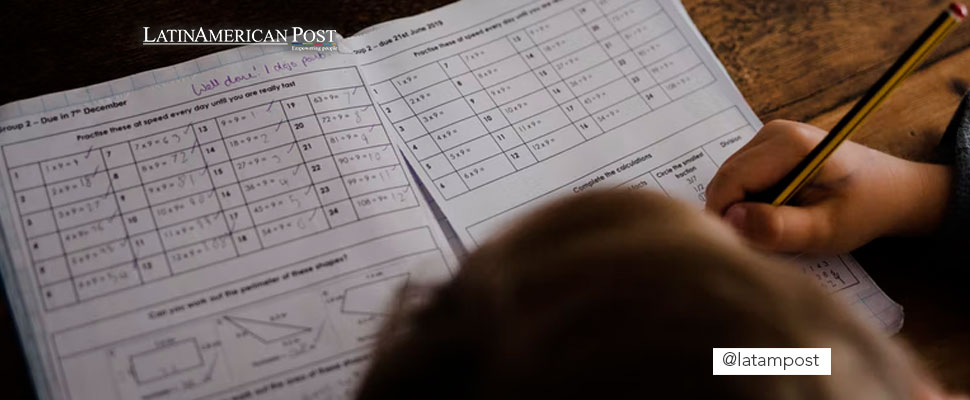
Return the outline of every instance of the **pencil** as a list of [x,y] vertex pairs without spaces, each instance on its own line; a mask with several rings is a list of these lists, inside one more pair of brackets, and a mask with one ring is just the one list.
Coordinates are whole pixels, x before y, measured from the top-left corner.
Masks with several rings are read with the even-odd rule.
[[862,125],[865,120],[888,96],[900,83],[914,71],[931,52],[967,15],[967,7],[959,3],[952,3],[918,38],[821,141],[800,163],[781,180],[767,190],[753,196],[751,200],[768,203],[778,206],[788,203],[814,176],[829,156]]

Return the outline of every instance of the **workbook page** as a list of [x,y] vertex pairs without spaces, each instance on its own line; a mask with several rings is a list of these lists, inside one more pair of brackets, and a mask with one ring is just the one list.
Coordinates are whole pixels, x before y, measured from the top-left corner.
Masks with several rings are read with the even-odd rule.
[[392,297],[406,283],[448,278],[453,254],[388,136],[352,56],[335,52],[272,52],[264,45],[236,49],[112,82],[4,105],[0,141],[3,231],[12,265],[5,266],[8,295],[16,308],[41,397],[80,400],[140,399],[343,398],[351,392],[367,363],[370,348]]
[[[390,23],[348,40],[348,46],[359,55],[361,70],[388,130],[464,244],[472,249],[532,209],[556,197],[598,189],[619,187],[658,191],[703,207],[706,185],[726,158],[754,136],[761,124],[677,1],[664,0],[468,0],[412,18]],[[806,271],[831,290],[840,293],[866,318],[891,332],[899,329],[902,319],[901,308],[889,299],[848,255],[801,261]]]

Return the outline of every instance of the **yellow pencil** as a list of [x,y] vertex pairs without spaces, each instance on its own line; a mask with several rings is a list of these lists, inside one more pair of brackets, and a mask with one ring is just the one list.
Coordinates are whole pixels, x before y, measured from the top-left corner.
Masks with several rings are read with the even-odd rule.
[[953,3],[932,23],[892,66],[865,94],[812,151],[791,171],[780,181],[767,190],[754,196],[751,200],[770,203],[777,206],[786,204],[812,179],[825,161],[844,141],[850,137],[865,120],[901,82],[913,72],[931,52],[967,15],[967,7],[959,3]]

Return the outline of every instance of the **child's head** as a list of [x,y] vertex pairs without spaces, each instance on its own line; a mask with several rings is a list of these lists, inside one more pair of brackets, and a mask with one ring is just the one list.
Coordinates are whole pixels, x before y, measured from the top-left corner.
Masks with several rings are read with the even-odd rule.
[[[662,196],[637,192],[604,192],[570,197],[536,212],[471,254],[453,280],[435,288],[412,287],[403,292],[401,305],[384,330],[371,368],[360,390],[360,399],[415,398],[484,399],[548,398],[565,399],[647,398],[665,393],[681,398],[813,399],[904,399],[922,397],[931,392],[904,352],[885,337],[870,330],[818,286],[785,263],[751,251],[721,222]],[[832,376],[712,376],[710,364],[713,347],[832,347]]]

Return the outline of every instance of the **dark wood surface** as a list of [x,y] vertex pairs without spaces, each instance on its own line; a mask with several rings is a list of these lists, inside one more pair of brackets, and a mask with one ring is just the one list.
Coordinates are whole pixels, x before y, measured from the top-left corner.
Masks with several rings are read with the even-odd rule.
[[[778,118],[807,121],[829,128],[946,5],[946,0],[683,0],[692,17],[757,114],[765,121]],[[6,5],[0,31],[8,55],[0,65],[4,82],[0,103],[83,86],[189,60],[224,48],[197,46],[141,46],[142,27],[288,27],[297,25],[334,28],[347,35],[376,23],[425,11],[446,4],[449,0],[353,0],[265,2],[187,2],[165,1],[125,4],[119,1],[64,4],[18,0]],[[970,306],[967,265],[955,265],[946,250],[931,239],[882,239],[854,253],[878,283],[906,309],[906,323],[900,335],[950,389],[970,392]],[[970,24],[963,24],[948,39],[863,128],[855,138],[868,145],[909,159],[932,160],[940,137],[962,94],[970,88]],[[20,357],[9,315],[0,318],[5,394],[19,399],[30,395],[27,374],[16,360]]]

